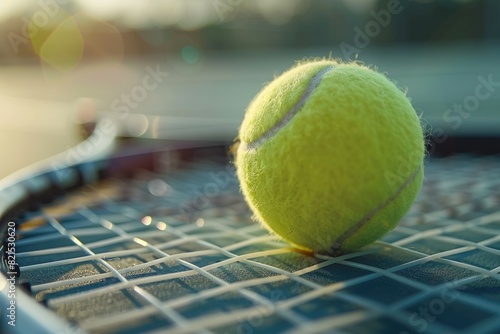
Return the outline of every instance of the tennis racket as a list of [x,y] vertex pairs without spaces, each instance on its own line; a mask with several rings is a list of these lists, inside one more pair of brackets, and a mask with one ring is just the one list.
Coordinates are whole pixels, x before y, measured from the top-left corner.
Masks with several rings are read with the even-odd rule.
[[461,156],[429,160],[426,164],[426,180],[417,201],[398,227],[379,241],[356,252],[336,257],[299,251],[271,236],[251,219],[251,214],[241,195],[232,165],[226,157],[227,146],[219,143],[174,142],[137,140],[117,141],[117,131],[107,122],[101,122],[90,137],[76,148],[27,169],[3,181],[0,187],[0,211],[2,243],[1,306],[1,329],[6,333],[500,333],[500,158]]

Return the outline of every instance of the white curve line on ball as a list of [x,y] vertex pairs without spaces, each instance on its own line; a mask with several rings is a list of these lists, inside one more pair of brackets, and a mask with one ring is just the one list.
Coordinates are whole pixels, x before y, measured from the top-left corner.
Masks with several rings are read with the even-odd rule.
[[341,249],[341,245],[346,239],[371,220],[371,218],[386,207],[395,200],[410,183],[415,179],[422,168],[422,165],[419,165],[412,175],[404,182],[398,190],[394,193],[383,203],[374,209],[369,212],[355,224],[342,234],[333,244],[330,248],[332,254],[338,253]]
[[249,143],[242,143],[242,149],[249,150],[254,149],[263,144],[264,142],[272,137],[280,130],[289,123],[294,116],[300,111],[316,88],[320,83],[324,75],[331,70],[335,68],[334,66],[327,66],[311,78],[305,91],[298,102],[292,107],[292,109],[283,116],[280,121],[268,130],[261,136],[254,141]]

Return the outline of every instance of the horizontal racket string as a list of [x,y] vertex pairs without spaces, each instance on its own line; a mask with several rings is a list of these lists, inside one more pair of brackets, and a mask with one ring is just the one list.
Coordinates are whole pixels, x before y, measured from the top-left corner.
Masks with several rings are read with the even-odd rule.
[[[421,238],[435,237],[436,241],[442,240],[459,245],[463,245],[470,248],[462,248],[434,255],[431,259],[435,259],[475,248],[494,253],[496,255],[500,255],[500,251],[486,247],[486,245],[500,240],[500,235],[497,235],[492,238],[476,244],[458,239],[440,236],[442,232],[456,231],[467,229],[479,229],[479,225],[486,224],[499,218],[500,214],[493,214],[493,215],[481,218],[481,223],[470,222],[466,224],[449,226],[430,230],[416,234],[418,231],[403,227],[399,228],[411,236],[396,242],[391,246],[397,246],[412,242]],[[102,253],[94,255],[44,263],[34,265],[30,265],[23,267],[23,271],[32,270],[54,266],[78,263],[99,258],[108,258],[146,252],[147,248],[136,249]],[[182,239],[158,244],[157,247],[161,249],[171,247],[181,243],[192,241],[196,241],[203,238],[216,238],[225,234],[211,233],[207,233],[196,237],[192,237],[187,235]],[[136,237],[125,237],[125,236],[108,239],[104,242],[91,243],[87,244],[89,248],[112,244],[126,240],[132,240]],[[208,250],[194,253],[180,254],[173,255],[172,258],[178,258],[196,256],[201,256],[217,254],[220,250]],[[50,252],[40,251],[36,251],[19,254],[19,257],[58,253],[69,250],[66,247],[61,249],[55,248],[50,250]],[[154,265],[166,261],[163,259],[159,259],[148,263],[142,264],[119,270],[122,274],[143,268],[149,265]],[[35,291],[65,284],[71,284],[75,282],[69,279],[67,282],[61,281],[51,284],[39,286],[35,285],[31,288]],[[464,268],[483,274],[487,273],[484,269],[462,264]],[[137,237],[144,237],[157,235],[159,231],[151,231],[138,233]],[[272,252],[263,254],[250,254],[243,258],[257,257],[276,254]],[[250,242],[259,242],[272,239],[272,237],[265,237],[261,238],[255,238]],[[112,274],[100,274],[99,278],[109,277]],[[450,260],[443,259],[445,263]],[[486,230],[489,232],[494,233],[494,231]],[[91,276],[85,279],[92,279]],[[458,262],[453,264],[460,265]]]
[[[496,255],[500,255],[500,251],[487,247],[487,244],[493,243],[500,240],[500,235],[497,235],[495,230],[489,229],[481,229],[480,226],[497,221],[500,217],[500,213],[496,213],[489,216],[481,217],[481,221],[464,223],[464,224],[441,227],[423,232],[406,227],[399,227],[399,230],[408,234],[411,236],[393,243],[392,246],[403,245],[424,238],[432,237],[439,241],[445,241],[459,245],[480,249],[484,251],[490,252]],[[84,262],[93,259],[128,255],[147,251],[147,249],[134,249],[112,252],[107,252],[90,256],[81,257],[32,265],[23,266],[23,271],[27,271],[54,266]],[[474,230],[495,235],[490,239],[477,243],[466,241],[460,239],[441,236],[441,233],[466,230]],[[157,231],[138,232],[135,237],[123,236],[107,239],[103,241],[88,243],[87,246],[91,248],[95,248],[118,243],[127,240],[132,240],[137,237],[142,238],[158,235]],[[187,235],[184,239],[157,244],[157,248],[167,248],[189,241],[195,241],[201,238],[217,238],[224,234],[216,233],[205,233],[195,237]],[[79,246],[72,246],[25,252],[18,255],[19,258],[51,254],[55,254],[63,252],[77,250]],[[258,243],[262,241],[269,241],[275,239],[269,236],[259,238],[255,238],[247,243]],[[205,251],[195,255],[207,255],[216,254],[218,251]],[[80,235],[95,235],[96,233],[91,229],[86,229],[86,232],[93,231],[90,233],[83,233]],[[125,269],[121,269],[125,272],[134,270],[135,266]],[[75,230],[72,232],[80,234],[80,230]],[[235,245],[230,248],[236,248],[241,245]],[[183,254],[177,254],[175,257],[183,256]],[[476,270],[472,266],[470,270]],[[37,243],[43,240],[36,240]],[[131,225],[136,225],[136,223],[131,223]],[[190,253],[185,256],[191,256]]]

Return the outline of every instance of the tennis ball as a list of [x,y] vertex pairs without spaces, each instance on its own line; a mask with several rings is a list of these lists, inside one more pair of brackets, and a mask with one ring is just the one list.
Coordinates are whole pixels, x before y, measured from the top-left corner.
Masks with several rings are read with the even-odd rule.
[[299,248],[335,255],[355,250],[376,240],[395,227],[411,206],[421,186],[423,177],[424,137],[419,118],[405,94],[392,82],[383,75],[369,68],[356,63],[343,63],[332,60],[321,60],[298,64],[267,85],[250,103],[239,131],[240,142],[236,152],[235,162],[242,191],[257,220],[274,233]]

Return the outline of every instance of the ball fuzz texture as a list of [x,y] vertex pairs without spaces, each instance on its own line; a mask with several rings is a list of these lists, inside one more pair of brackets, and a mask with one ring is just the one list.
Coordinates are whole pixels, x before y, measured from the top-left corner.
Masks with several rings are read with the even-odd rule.
[[405,94],[382,74],[356,63],[340,63],[330,59],[299,64],[278,77],[264,88],[249,105],[239,132],[240,145],[237,149],[235,161],[242,191],[257,220],[270,230],[292,244],[300,248],[335,255],[355,250],[376,240],[395,227],[411,206],[421,186],[423,176],[424,138],[419,118]]

